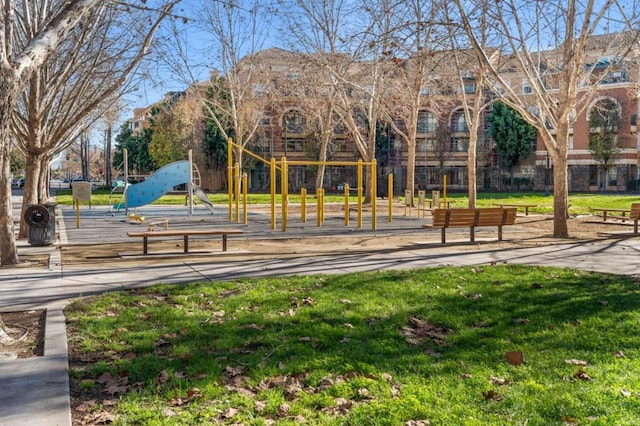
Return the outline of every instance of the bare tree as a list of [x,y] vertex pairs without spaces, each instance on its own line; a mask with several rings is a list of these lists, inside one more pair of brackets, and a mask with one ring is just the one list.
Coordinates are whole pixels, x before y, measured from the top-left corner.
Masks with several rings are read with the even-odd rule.
[[[465,39],[459,32],[460,26],[449,25],[448,30],[452,56],[458,80],[465,120],[469,131],[469,143],[467,149],[468,191],[468,206],[473,209],[476,205],[477,193],[477,168],[478,142],[484,127],[483,119],[486,111],[493,101],[493,96],[487,96],[487,66],[474,58],[477,50],[470,49],[468,45],[463,44]],[[489,24],[486,19],[487,14],[479,14],[477,24],[477,41],[483,52],[490,52],[489,39]],[[450,21],[448,6],[444,6],[445,20]]]
[[[171,8],[171,3],[157,12],[147,8],[131,9],[117,3],[104,2],[89,12],[85,24],[70,31],[65,40],[41,67],[34,71],[25,90],[20,98],[14,121],[14,134],[18,143],[28,160],[22,212],[30,205],[48,199],[48,176],[49,164],[54,155],[66,148],[81,134],[86,134],[96,121],[108,113],[121,97],[135,86],[129,76],[139,65],[148,52],[154,33]],[[26,39],[46,25],[46,19],[57,5],[50,2],[29,2],[21,22],[22,36]],[[23,219],[20,229],[20,237],[26,237],[27,226]],[[83,179],[89,179],[87,164],[83,161]]]
[[1,3],[0,16],[0,172],[2,177],[0,187],[0,265],[16,265],[19,261],[14,231],[11,196],[11,182],[10,155],[12,143],[11,122],[21,93],[32,75],[48,58],[51,54],[59,48],[61,42],[83,17],[97,4],[99,0],[71,0],[59,5],[48,18],[46,26],[30,38],[21,46],[17,45],[15,35],[21,26],[16,9],[16,3],[12,0],[5,0]]
[[[350,134],[363,161],[368,162],[375,159],[376,139],[380,122],[384,119],[382,99],[389,88],[387,79],[389,75],[388,59],[392,51],[390,35],[394,16],[388,11],[393,2],[386,0],[367,0],[363,2],[355,2],[335,0],[326,2],[297,2],[287,3],[285,9],[291,13],[291,19],[287,19],[293,29],[291,33],[296,37],[294,44],[302,47],[327,75],[334,91],[335,97],[330,100],[337,115]],[[371,183],[376,177],[372,175],[371,168],[367,168],[365,179],[367,189],[365,202],[372,202]]]
[[[385,107],[384,111],[388,114],[387,120],[394,132],[407,146],[406,189],[415,194],[415,179],[418,120],[425,115],[420,113],[428,106],[431,112],[440,110],[436,88],[443,74],[449,74],[441,62],[449,60],[447,56],[435,52],[442,50],[445,33],[442,26],[436,23],[440,5],[420,1],[398,2],[393,9],[387,9],[394,20],[392,26],[392,44],[394,56],[388,60],[393,66],[393,92],[384,98]],[[436,70],[440,71],[436,78]]]
[[[353,58],[346,53],[345,42],[348,38],[345,22],[349,20],[355,10],[352,4],[344,1],[312,2],[300,0],[280,1],[287,23],[283,30],[291,49],[300,52],[299,60],[303,65],[304,85],[299,92],[304,98],[305,111],[310,114],[317,138],[318,160],[327,161],[335,129],[339,127],[347,127],[341,117],[350,114],[349,108],[345,109],[342,101],[345,97],[342,90],[345,86],[346,75]],[[320,164],[317,171],[315,186],[320,189],[324,185],[325,166]],[[361,135],[357,131],[352,137],[360,141]]]
[[[217,68],[218,72],[212,74],[208,85],[199,85],[202,90],[197,90],[207,118],[213,121],[222,135],[226,140],[233,139],[233,143],[239,147],[234,147],[234,154],[241,165],[243,150],[256,135],[267,103],[267,93],[269,89],[263,85],[269,81],[264,79],[264,56],[258,54],[266,44],[270,19],[265,19],[269,7],[268,3],[255,0],[244,2],[233,0],[228,2],[217,2],[203,1],[195,3],[188,13],[189,17],[188,24],[198,28],[203,39],[207,40],[207,50],[201,53],[209,61],[207,66]],[[180,27],[176,25],[173,30],[174,49],[165,58],[166,64],[191,86],[197,85],[197,66],[189,55],[188,41]]]
[[[635,0],[630,2],[600,2],[593,0],[560,2],[533,2],[524,4],[515,0],[498,1],[480,0],[467,1],[455,0],[460,20],[478,59],[492,83],[496,95],[505,103],[520,113],[524,119],[535,127],[554,163],[554,237],[568,237],[568,157],[570,133],[577,116],[585,110],[597,92],[603,79],[637,46],[640,6]],[[477,24],[486,18],[496,41],[500,40],[498,55],[485,49],[480,31],[486,28]],[[602,70],[591,65],[597,56],[618,58]],[[516,83],[509,70],[517,71],[520,83]]]

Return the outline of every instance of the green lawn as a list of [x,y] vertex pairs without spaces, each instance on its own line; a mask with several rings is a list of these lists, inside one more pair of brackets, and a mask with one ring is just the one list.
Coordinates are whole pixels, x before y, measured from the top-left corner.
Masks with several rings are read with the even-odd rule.
[[[278,278],[180,285],[161,285],[141,290],[111,293],[76,301],[66,308],[71,358],[70,375],[73,395],[85,401],[85,416],[110,415],[116,425],[284,424],[345,425],[495,425],[637,425],[640,408],[640,297],[636,279],[552,268],[500,265],[340,275]],[[520,351],[525,362],[517,362]]]
[[[640,202],[640,194],[621,195],[617,194],[608,195],[600,194],[577,194],[569,194],[570,214],[590,214],[589,208],[606,208],[629,209],[632,202]],[[540,193],[478,193],[477,198],[477,206],[482,207],[489,207],[499,203],[522,204],[534,204],[538,207],[531,208],[530,212],[541,213],[553,213],[553,196]],[[110,200],[112,204],[120,201],[121,194],[109,197],[109,190],[93,190],[92,195],[92,205],[108,205]],[[153,203],[161,205],[184,205],[185,197],[182,193],[172,195],[165,195]],[[247,194],[247,204],[270,204],[270,194]],[[447,199],[454,201],[453,207],[465,207],[468,203],[467,194],[451,193],[447,195]],[[56,199],[60,205],[72,205],[72,199],[70,190],[58,190]],[[224,205],[228,203],[227,193],[208,194],[211,203]],[[344,202],[344,196],[336,194],[327,194],[324,202]],[[301,199],[300,194],[291,194],[288,199],[292,203],[299,203]],[[315,203],[315,195],[307,195],[307,204]],[[357,199],[353,194],[350,198],[350,203],[356,203]],[[276,196],[276,202],[281,203],[280,194]],[[400,199],[404,203],[404,196]]]

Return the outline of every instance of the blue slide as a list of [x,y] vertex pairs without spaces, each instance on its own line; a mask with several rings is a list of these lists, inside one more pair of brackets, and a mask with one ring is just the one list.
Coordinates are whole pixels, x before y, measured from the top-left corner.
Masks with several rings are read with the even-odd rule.
[[152,175],[146,178],[146,180],[137,184],[129,185],[126,190],[126,204],[127,208],[134,208],[149,204],[156,200],[168,192],[174,187],[181,184],[189,183],[190,169],[190,164],[188,160],[184,160],[168,164],[159,169]]

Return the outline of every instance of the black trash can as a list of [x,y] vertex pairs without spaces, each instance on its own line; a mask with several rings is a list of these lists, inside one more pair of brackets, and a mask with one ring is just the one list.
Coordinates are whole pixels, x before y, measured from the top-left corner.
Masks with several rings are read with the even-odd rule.
[[56,203],[46,203],[42,204],[29,205],[25,211],[24,215],[24,219],[29,228],[28,237],[28,243],[35,246],[52,245],[55,241],[55,209]]

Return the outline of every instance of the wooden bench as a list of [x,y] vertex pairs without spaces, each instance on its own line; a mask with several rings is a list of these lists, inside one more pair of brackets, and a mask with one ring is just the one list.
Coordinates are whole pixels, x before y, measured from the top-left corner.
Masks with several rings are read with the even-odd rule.
[[535,204],[506,204],[500,203],[502,204],[496,204],[496,206],[504,208],[515,207],[516,209],[523,208],[525,212],[525,216],[528,216],[529,212],[529,208],[534,208],[538,206]]
[[474,208],[433,209],[433,225],[424,225],[424,228],[441,229],[441,239],[442,243],[446,243],[446,228],[462,227],[470,229],[470,241],[474,243],[475,237],[475,228],[482,226],[498,226],[498,240],[502,241],[502,227],[506,225],[513,225],[515,222],[517,209],[514,207],[503,208],[499,207],[493,208]]
[[182,236],[184,242],[183,246],[185,254],[189,252],[188,248],[189,236],[201,236],[222,235],[222,251],[227,251],[227,239],[228,235],[237,234],[242,234],[244,231],[237,229],[174,229],[170,230],[144,231],[131,231],[126,234],[130,237],[136,238],[143,238],[143,254],[148,255],[148,238],[164,238],[169,237]]
[[631,213],[631,209],[626,209],[604,208],[589,208],[592,212],[601,214],[604,222],[606,222],[608,217],[622,219],[623,221],[627,219],[627,213]]

